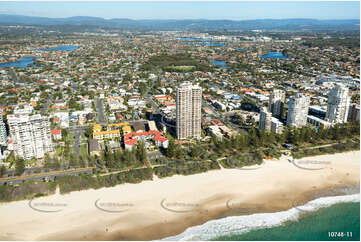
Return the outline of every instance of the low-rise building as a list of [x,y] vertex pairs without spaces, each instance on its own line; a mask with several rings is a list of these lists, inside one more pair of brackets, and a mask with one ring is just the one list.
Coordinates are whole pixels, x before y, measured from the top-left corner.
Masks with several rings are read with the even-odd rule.
[[51,130],[51,134],[55,141],[56,140],[61,140],[62,138],[61,130],[59,129],[55,130]]
[[143,121],[137,121],[139,122],[134,122],[132,125],[136,133],[137,132],[145,132],[145,126]]
[[14,110],[14,114],[17,115],[28,115],[32,114],[33,110],[33,107],[29,105],[18,105],[20,106],[16,106],[16,108]]
[[102,126],[99,124],[95,124],[93,127],[93,133],[100,132],[102,131]]
[[124,135],[128,134],[132,132],[131,126],[127,125],[126,126],[122,126],[122,130],[123,134]]
[[156,126],[155,121],[148,121],[148,124],[149,130],[155,131],[159,131],[158,130]]
[[118,137],[120,137],[120,130],[109,130],[107,131],[93,132],[93,138],[99,140],[108,139],[112,139]]
[[89,153],[91,156],[95,155],[99,156],[100,154],[100,147],[98,141],[95,139],[91,139],[89,142],[89,146],[88,144],[89,149]]
[[211,136],[214,137],[215,137],[220,140],[223,138],[223,135],[218,125],[209,125],[207,129]]
[[138,140],[142,140],[146,141],[149,139],[154,139],[154,143],[159,147],[168,148],[169,143],[168,138],[164,137],[161,132],[157,131],[149,131],[145,132],[132,132],[126,135],[124,135],[124,140],[125,148],[127,149],[131,149],[136,145]]
[[318,127],[322,125],[322,126],[327,127],[331,126],[331,123],[322,119],[319,118],[315,116],[309,115],[307,115],[307,122],[314,126]]

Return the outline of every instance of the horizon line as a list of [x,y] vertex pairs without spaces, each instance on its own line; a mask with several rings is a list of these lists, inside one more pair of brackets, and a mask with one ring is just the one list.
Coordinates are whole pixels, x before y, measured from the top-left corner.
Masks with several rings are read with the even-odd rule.
[[79,17],[86,17],[97,18],[107,20],[124,19],[136,21],[149,20],[165,20],[163,21],[172,20],[174,21],[179,20],[199,20],[216,21],[220,21],[224,20],[229,21],[242,21],[263,20],[288,20],[292,19],[309,20],[317,20],[321,21],[332,20],[359,20],[360,22],[360,18],[333,18],[321,19],[315,18],[299,17],[291,18],[293,17],[287,18],[266,18],[244,19],[231,19],[221,18],[217,19],[199,18],[180,18],[172,19],[166,18],[168,19],[150,18],[130,18],[124,17],[108,18],[95,16],[85,15],[76,15],[68,17],[54,17],[40,16],[30,15],[14,14],[0,13],[0,17],[2,15],[14,16],[31,17],[41,18],[58,19],[65,19]]

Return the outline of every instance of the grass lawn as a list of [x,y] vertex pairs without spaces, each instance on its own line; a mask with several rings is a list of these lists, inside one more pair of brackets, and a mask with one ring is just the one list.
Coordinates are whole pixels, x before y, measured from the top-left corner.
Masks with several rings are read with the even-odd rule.
[[174,66],[166,66],[165,69],[171,71],[171,70],[174,71],[178,71],[187,72],[195,70],[197,68],[194,66],[176,66],[172,65]]

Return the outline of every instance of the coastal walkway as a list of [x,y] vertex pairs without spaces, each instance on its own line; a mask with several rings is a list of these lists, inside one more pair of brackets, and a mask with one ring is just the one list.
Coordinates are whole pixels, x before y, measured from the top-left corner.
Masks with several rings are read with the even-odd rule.
[[77,175],[85,173],[89,174],[93,174],[93,168],[96,168],[94,167],[90,167],[86,168],[80,168],[63,171],[54,171],[45,173],[28,175],[29,176],[19,176],[4,178],[0,178],[0,185],[13,185],[23,183],[27,181],[53,181],[57,179],[57,178],[61,176],[72,175]]

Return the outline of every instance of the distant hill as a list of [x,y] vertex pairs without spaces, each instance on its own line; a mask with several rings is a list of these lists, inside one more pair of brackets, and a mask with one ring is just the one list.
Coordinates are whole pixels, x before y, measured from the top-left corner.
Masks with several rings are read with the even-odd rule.
[[10,15],[0,14],[0,25],[35,25],[46,26],[69,25],[77,26],[82,25],[98,27],[102,27],[131,30],[131,29],[154,30],[233,30],[251,30],[255,29],[270,30],[360,30],[360,20],[356,19],[342,20],[328,20],[306,19],[269,19],[247,20],[236,21],[228,20],[208,20],[204,19],[184,20],[149,20],[115,19],[105,19],[97,17],[82,16],[78,16],[66,18],[56,18],[38,17],[15,15]]

